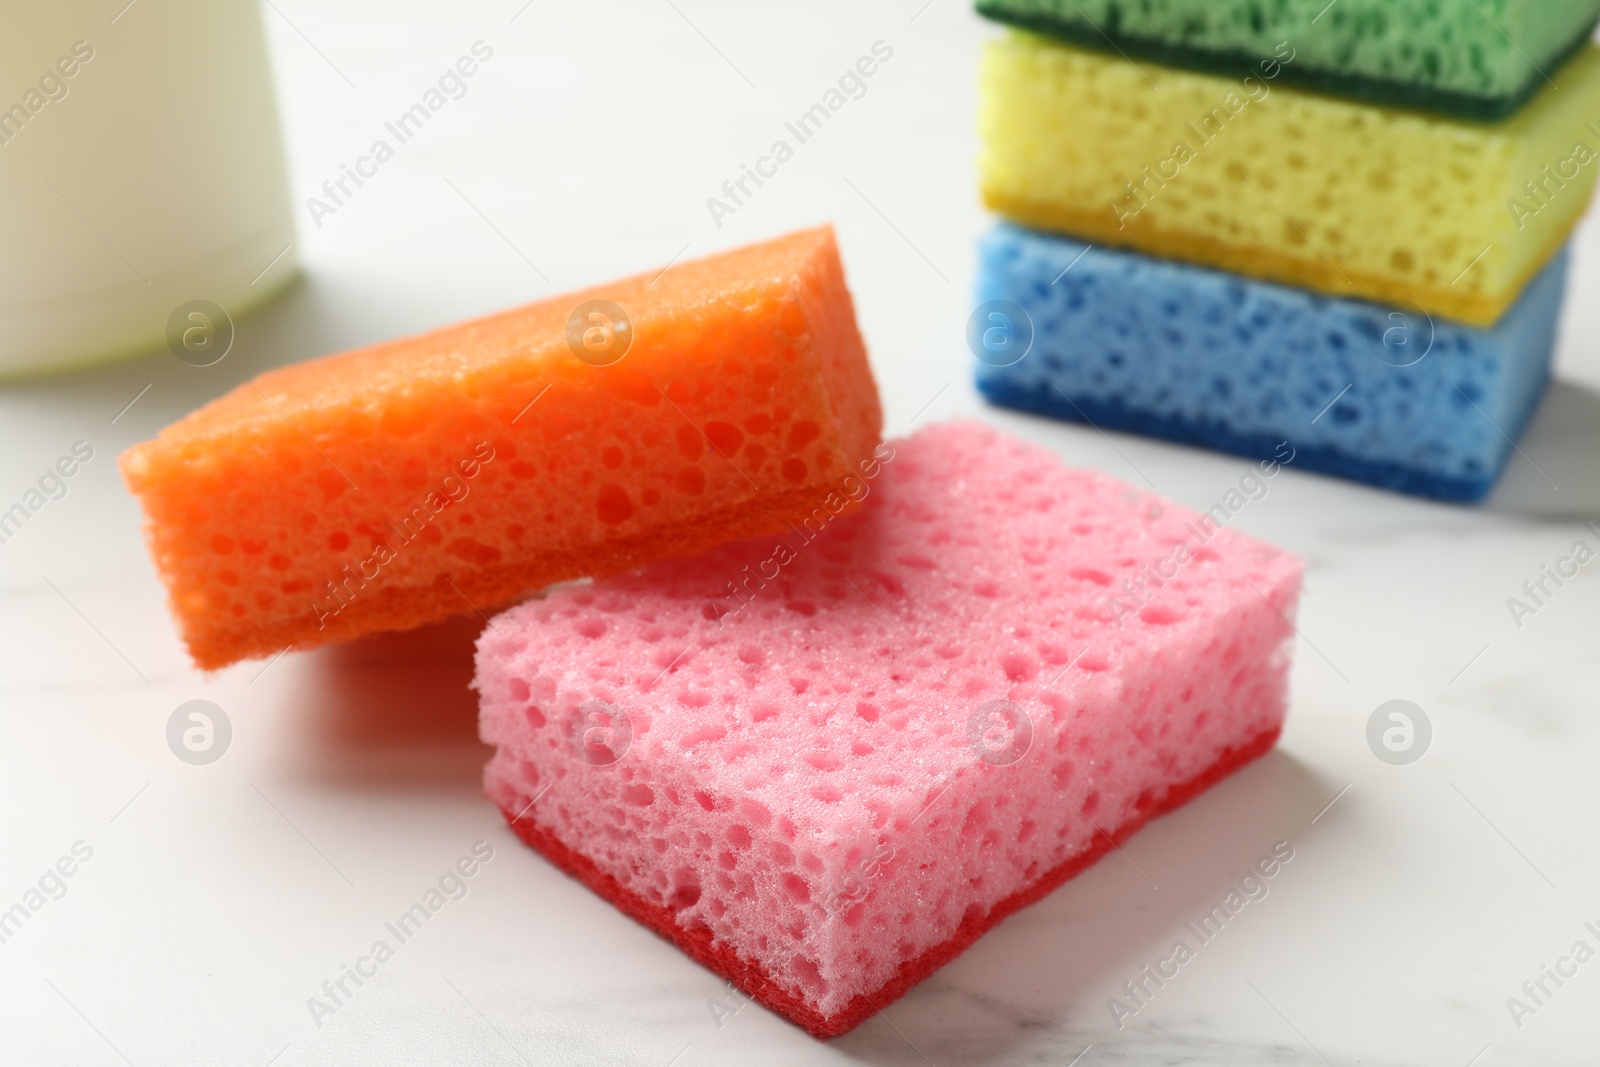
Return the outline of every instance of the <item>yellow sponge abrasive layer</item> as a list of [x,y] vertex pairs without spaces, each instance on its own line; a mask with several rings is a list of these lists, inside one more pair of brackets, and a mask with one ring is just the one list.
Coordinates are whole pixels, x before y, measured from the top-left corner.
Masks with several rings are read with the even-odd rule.
[[1268,60],[1241,78],[1218,77],[1101,55],[1019,32],[989,43],[981,72],[982,185],[987,205],[1021,224],[1339,295],[1405,305],[1479,326],[1494,323],[1563,243],[1588,203],[1600,165],[1600,52],[1590,45],[1551,76],[1552,84],[1509,120],[1488,124],[1374,106],[1278,87],[1273,81],[1293,52]]

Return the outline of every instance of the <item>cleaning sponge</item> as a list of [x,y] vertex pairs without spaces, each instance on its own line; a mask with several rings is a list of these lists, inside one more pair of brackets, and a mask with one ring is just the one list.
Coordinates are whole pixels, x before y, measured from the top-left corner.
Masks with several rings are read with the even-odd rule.
[[831,230],[818,229],[406,339],[269,372],[188,416],[122,456],[123,475],[146,509],[148,540],[191,654],[204,668],[428,622],[493,606],[553,582],[607,573],[784,528],[875,447],[882,426],[879,404]]
[[1086,47],[1226,74],[1249,69],[1287,45],[1297,56],[1282,72],[1286,82],[1404,108],[1428,108],[1478,119],[1504,118],[1546,83],[1542,72],[1553,71],[1588,35],[1600,13],[1600,0],[1338,0],[1275,0],[1271,3],[1220,3],[1215,0],[978,0],[977,9],[989,18],[1050,34]]
[[1098,473],[1063,468],[1054,456],[974,423],[959,423],[885,445],[841,489],[866,501],[858,515],[810,523],[784,534],[555,593],[500,614],[479,639],[476,682],[482,701],[481,735],[497,749],[486,771],[487,792],[526,841],[627,912],[818,1036],[842,1033],[900,995],[1010,912],[1042,896],[1145,822],[1271,748],[1282,723],[1301,564],[1294,557]]
[[1558,82],[1510,121],[1488,126],[1390,110],[1279,88],[1258,77],[1231,79],[1143,65],[1014,33],[987,46],[982,72],[983,190],[990,207],[1026,225],[1348,297],[1418,305],[1426,311],[1479,326],[1493,323],[1562,243],[1587,205],[1600,164],[1600,52],[1590,48],[1552,76]]
[[1545,389],[1564,288],[1567,255],[1558,255],[1494,329],[1473,329],[1408,310],[1332,298],[1119,250],[1103,249],[1002,224],[981,240],[977,301],[1009,301],[1014,310],[997,325],[1031,332],[1030,350],[978,362],[977,386],[990,400],[1006,406],[1208,446],[1260,459],[1292,454],[1295,468],[1322,471],[1405,492],[1465,503],[1487,495]]

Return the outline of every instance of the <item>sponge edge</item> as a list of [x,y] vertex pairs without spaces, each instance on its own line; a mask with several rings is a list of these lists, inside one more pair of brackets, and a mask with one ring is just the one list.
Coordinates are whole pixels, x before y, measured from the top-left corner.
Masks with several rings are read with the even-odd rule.
[[1547,88],[1514,118],[1492,127],[1384,109],[1276,87],[1258,77],[1230,79],[1127,62],[1021,33],[988,43],[982,70],[982,184],[988,206],[1024,225],[1346,297],[1417,306],[1432,314],[1476,325],[1491,325],[1563,243],[1588,204],[1599,165],[1600,52],[1591,47],[1552,75],[1561,89]]
[[1034,335],[1024,358],[1002,367],[979,362],[976,383],[987,399],[1004,406],[1201,445],[1264,460],[1293,449],[1293,466],[1447,501],[1472,503],[1487,495],[1545,390],[1565,285],[1567,254],[1558,255],[1493,329],[1473,329],[1410,310],[1322,297],[1304,291],[1000,225],[981,241],[977,301],[1009,301],[1026,311]]
[[1345,0],[1333,9],[1323,0],[1292,0],[1266,5],[1231,5],[1201,0],[978,0],[978,12],[993,20],[1051,35],[1084,47],[1164,64],[1227,75],[1250,69],[1284,45],[1292,45],[1297,59],[1281,70],[1284,83],[1400,108],[1431,110],[1473,120],[1497,120],[1510,116],[1545,84],[1542,76],[1583,45],[1600,14],[1600,0],[1549,3],[1542,0],[1513,0],[1506,11],[1464,0]]
[[885,446],[861,477],[862,512],[774,541],[755,541],[556,593],[502,613],[480,638],[475,683],[482,701],[482,737],[497,748],[486,771],[486,791],[525,841],[770,1006],[823,1037],[848,1030],[955,955],[1005,915],[1044,894],[1143,823],[1269,749],[1281,728],[1301,565],[1294,557],[1100,474],[1064,469],[1055,457],[975,424],[949,424]]

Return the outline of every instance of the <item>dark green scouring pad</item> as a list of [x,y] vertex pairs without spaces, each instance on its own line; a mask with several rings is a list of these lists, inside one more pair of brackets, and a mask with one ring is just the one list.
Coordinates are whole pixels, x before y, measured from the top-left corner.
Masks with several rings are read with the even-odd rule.
[[1070,0],[1068,0],[977,0],[977,11],[990,19],[1051,35],[1082,46],[1214,73],[1256,73],[1265,59],[1278,63],[1284,83],[1395,107],[1429,110],[1472,120],[1494,121],[1511,115],[1548,81],[1558,66],[1588,37],[1600,15],[1600,0]]

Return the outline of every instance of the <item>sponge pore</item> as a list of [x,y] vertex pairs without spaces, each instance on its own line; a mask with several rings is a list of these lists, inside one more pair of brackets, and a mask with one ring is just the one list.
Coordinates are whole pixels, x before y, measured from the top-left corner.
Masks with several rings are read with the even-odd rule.
[[882,415],[831,229],[817,229],[405,339],[268,372],[199,410],[122,456],[124,476],[145,507],[148,540],[192,656],[204,668],[421,624],[500,604],[554,582],[599,575],[783,528],[878,443]]
[[486,790],[521,836],[594,889],[818,1036],[842,1033],[894,999],[1008,913],[1043,895],[1144,822],[1270,748],[1281,727],[1301,566],[1297,558],[1098,473],[1063,468],[1054,456],[974,423],[953,423],[884,446],[841,491],[866,499],[859,514],[832,520],[821,503],[812,521],[782,538],[726,546],[706,555],[551,593],[497,616],[479,640],[476,676],[483,738],[498,748],[486,771]]
[[1258,77],[1240,80],[1143,65],[1017,33],[989,44],[982,67],[983,190],[990,207],[1025,225],[1347,297],[1419,305],[1424,311],[1476,325],[1492,325],[1563,242],[1587,206],[1600,165],[1594,103],[1600,96],[1600,53],[1591,47],[1551,76],[1562,88],[1549,87],[1514,118],[1495,126],[1380,108],[1273,86]]
[[1418,311],[1333,298],[1115,249],[1106,249],[1001,225],[981,241],[977,301],[1009,301],[1028,314],[1033,346],[1021,360],[1002,366],[978,363],[977,386],[992,401],[1010,407],[1275,460],[1388,488],[1455,502],[1474,502],[1487,495],[1545,390],[1563,296],[1568,255],[1558,255],[1495,327],[1481,330],[1431,318]]
[[1053,35],[1080,45],[1174,65],[1229,73],[1252,68],[1263,58],[1293,54],[1294,62],[1281,70],[1285,82],[1404,108],[1433,109],[1475,119],[1505,118],[1544,84],[1543,74],[1584,41],[1600,15],[1600,0],[1502,0],[1342,0],[1335,6],[1323,0],[1275,0],[1271,3],[1220,3],[1215,0],[978,0],[977,9],[988,18]]

